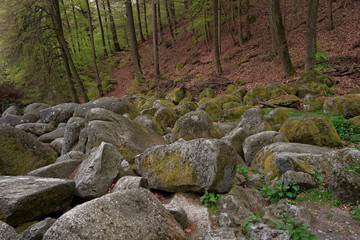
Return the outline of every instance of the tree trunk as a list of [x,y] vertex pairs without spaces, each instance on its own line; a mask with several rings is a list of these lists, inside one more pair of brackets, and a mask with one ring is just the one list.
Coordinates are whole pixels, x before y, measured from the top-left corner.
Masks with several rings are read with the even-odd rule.
[[245,39],[248,40],[250,40],[251,36],[250,25],[250,16],[249,9],[250,7],[249,0],[245,0],[245,29],[246,35]]
[[81,92],[84,101],[88,103],[89,99],[87,95],[82,82],[76,68],[71,56],[67,43],[65,39],[63,30],[62,23],[59,6],[59,1],[57,0],[51,0],[51,6],[49,10],[51,18],[55,33],[59,43],[59,45],[65,55],[72,70]]
[[285,31],[282,20],[280,4],[280,0],[270,0],[270,28],[272,28],[271,33],[272,35],[273,33],[272,39],[273,39],[275,43],[274,44],[276,52],[279,55],[281,62],[283,68],[285,73],[285,76],[288,77],[294,74],[295,70],[292,64],[289,53],[287,43],[285,32]]
[[[228,22],[227,17],[225,17],[225,23],[232,39],[234,46],[237,45],[237,42],[236,42],[234,34],[233,29],[230,25],[229,20]],[[226,16],[225,8],[224,4],[220,1],[221,8],[225,16]]]
[[163,27],[161,17],[160,2],[161,1],[157,0],[158,1],[157,6],[157,10],[158,16],[157,14],[157,19],[159,26],[160,38],[160,42],[163,42]]
[[[70,42],[71,40],[72,49],[74,52],[75,54],[76,52],[76,50],[75,45],[73,39],[74,39],[72,35],[72,32],[69,20],[66,16],[65,20],[67,28],[69,34]],[[64,6],[63,11],[64,9],[64,16],[68,15],[67,14],[64,2],[63,0],[60,1],[63,6]]]
[[65,72],[66,74],[68,87],[72,101],[72,102],[76,103],[80,103],[79,99],[76,92],[76,89],[75,89],[72,77],[71,72],[69,65],[68,60],[64,51],[61,48],[61,53],[64,65]]
[[221,75],[222,73],[222,71],[220,59],[219,38],[218,31],[219,28],[218,23],[219,25],[218,16],[219,12],[218,11],[218,0],[213,0],[213,41],[214,59],[216,75],[217,77]]
[[328,0],[328,22],[329,20],[328,25],[328,30],[333,30],[334,28],[333,18],[332,11],[332,4],[333,0]]
[[143,0],[143,8],[144,12],[143,10],[144,13],[145,27],[147,38],[149,38],[149,34],[147,21],[146,6],[146,0]]
[[139,82],[143,82],[143,76],[140,63],[138,49],[137,41],[135,32],[135,28],[133,19],[132,4],[131,0],[126,0],[125,2],[127,21],[128,29],[130,41],[130,46],[132,53],[133,63],[135,68],[135,72]]
[[116,29],[113,16],[112,13],[110,2],[111,1],[107,0],[108,12],[109,13],[110,27],[112,34],[114,46],[116,52],[120,52],[121,50],[118,40],[117,36]]
[[174,32],[176,28],[176,22],[177,24],[176,20],[175,9],[174,0],[168,0],[169,2],[169,6],[171,17],[173,22]]
[[136,0],[136,7],[137,11],[138,23],[139,31],[141,42],[145,42],[145,40],[142,29],[141,20],[141,15],[140,11],[139,0]]
[[175,45],[175,38],[173,29],[171,20],[170,16],[169,7],[168,0],[166,0],[164,1],[165,5],[167,20],[169,27],[172,43],[172,47],[176,46]]
[[319,0],[309,0],[308,11],[308,15],[306,27],[306,47],[305,68],[305,72],[307,72],[312,71],[314,66],[316,62],[315,55],[317,50],[316,46],[317,42],[317,35],[316,31],[317,19],[319,3]]
[[240,47],[244,42],[243,34],[242,25],[242,7],[241,0],[238,0],[238,10],[239,20],[239,24],[238,29],[239,39]]
[[104,12],[105,22],[106,33],[108,45],[110,50],[111,43],[110,45],[110,43],[109,30],[107,16],[105,2],[105,0],[102,0],[102,4]]
[[154,58],[154,72],[155,84],[158,85],[159,77],[160,73],[159,66],[159,62],[158,43],[158,38],[157,21],[157,17],[156,0],[152,0],[152,16],[153,34],[153,40]]
[[75,11],[75,6],[73,2],[73,0],[71,0],[72,10],[73,15],[74,19],[75,26],[76,32],[77,44],[78,50],[80,53],[81,49],[80,41],[79,30],[78,23]]
[[102,40],[103,47],[104,51],[104,55],[107,57],[108,56],[108,52],[107,51],[105,39],[103,25],[102,26],[102,21],[101,17],[100,10],[98,2],[98,0],[95,0],[97,11],[99,22],[101,32]]
[[88,22],[89,28],[90,38],[92,53],[92,57],[94,72],[96,82],[100,97],[104,96],[104,94],[102,88],[101,82],[98,71],[96,60],[96,56],[94,40],[93,34],[92,23],[91,14],[88,0],[85,0],[85,5],[86,3]]

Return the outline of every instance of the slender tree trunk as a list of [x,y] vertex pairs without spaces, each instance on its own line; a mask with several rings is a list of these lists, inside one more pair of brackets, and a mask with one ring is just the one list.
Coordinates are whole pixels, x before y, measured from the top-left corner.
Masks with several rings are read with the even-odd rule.
[[333,0],[328,0],[328,22],[329,20],[328,25],[328,30],[333,30],[334,28],[333,18],[332,11],[333,7],[332,7],[333,5],[332,4]]
[[250,7],[249,0],[245,0],[245,29],[246,35],[245,39],[248,40],[250,40],[251,36],[250,25],[250,14],[249,9]]
[[176,28],[176,24],[177,24],[176,20],[175,9],[174,0],[168,0],[169,2],[169,7],[171,16],[173,23],[174,31]]
[[158,1],[157,4],[157,10],[158,16],[157,14],[157,19],[159,26],[160,38],[160,42],[163,42],[163,28],[161,15],[160,4],[160,0],[156,0]]
[[175,38],[173,29],[171,20],[170,16],[169,7],[168,0],[166,0],[164,1],[165,5],[167,20],[169,27],[172,43],[172,47],[176,46],[175,45]]
[[140,11],[139,0],[136,0],[136,6],[138,21],[139,32],[140,36],[141,42],[145,42],[145,40],[142,29],[141,20],[141,15]]
[[308,11],[308,17],[306,27],[306,47],[305,68],[305,72],[307,72],[312,71],[314,66],[316,62],[315,56],[317,49],[316,45],[317,43],[317,35],[316,30],[319,2],[319,0],[309,0]]
[[111,53],[111,49],[110,49],[111,47],[109,33],[109,29],[107,17],[105,2],[105,0],[102,0],[102,4],[104,12],[105,21],[105,25],[107,40],[110,51]]
[[138,79],[141,83],[143,81],[143,77],[139,58],[138,48],[136,36],[135,32],[135,28],[133,19],[132,4],[131,0],[126,0],[125,2],[127,21],[128,29],[130,41],[130,45],[132,53],[133,63],[135,68],[135,72]]
[[103,47],[104,51],[104,55],[107,57],[108,56],[108,52],[107,51],[105,39],[103,26],[101,17],[99,5],[98,0],[95,0],[97,11],[99,22],[101,32],[102,40]]
[[[72,48],[72,49],[74,52],[75,54],[76,52],[76,50],[72,34],[70,23],[68,18],[65,18],[65,21],[69,35],[71,37],[69,37],[71,42]],[[64,7],[64,15],[66,16],[67,14],[64,2],[63,0],[60,1],[61,3]]]
[[60,15],[59,2],[58,0],[51,0],[51,6],[49,10],[53,25],[56,34],[60,47],[64,53],[72,70],[74,76],[77,82],[84,101],[88,103],[89,100],[82,82],[76,68],[71,56],[67,43],[64,36],[61,17]]
[[225,8],[224,4],[220,1],[221,8],[225,16],[225,23],[232,39],[234,46],[238,44],[237,43],[235,39],[234,33],[229,23],[229,22],[226,17]]
[[203,11],[204,21],[204,28],[206,39],[206,44],[208,48],[209,45],[210,37],[209,30],[207,24],[207,10],[205,6]]
[[217,77],[221,75],[222,73],[222,71],[220,59],[219,38],[219,34],[218,29],[219,28],[218,23],[219,25],[218,16],[219,12],[218,11],[218,0],[213,0],[213,45],[214,55],[214,59],[216,74]]
[[221,5],[219,5],[220,1],[221,0],[217,0],[218,4],[218,22],[217,26],[218,32],[218,40],[219,52],[219,56],[221,53]]
[[72,10],[73,15],[74,19],[75,26],[76,32],[76,37],[78,50],[80,53],[81,49],[80,41],[79,30],[78,23],[75,10],[75,6],[73,2],[73,0],[71,0]]
[[116,52],[120,52],[121,50],[118,40],[117,36],[116,29],[113,16],[112,13],[110,2],[111,1],[107,0],[108,14],[109,12],[110,27],[112,34],[114,46]]
[[98,71],[96,60],[96,56],[94,40],[93,34],[92,23],[90,8],[88,0],[85,0],[85,5],[86,3],[88,22],[89,28],[90,38],[92,53],[92,57],[94,72],[95,78],[97,85],[98,90],[101,97],[105,95],[104,94],[102,88],[101,82]]
[[147,20],[147,16],[146,9],[147,11],[146,6],[146,0],[143,0],[144,19],[145,23],[145,27],[147,38],[149,38],[149,34]]
[[275,42],[274,46],[276,47],[276,51],[280,57],[281,63],[285,73],[285,76],[288,77],[294,74],[295,70],[291,61],[289,53],[288,48],[285,32],[285,31],[282,20],[280,4],[280,0],[270,0],[270,28],[272,28],[271,33],[273,34],[272,38]]
[[243,34],[242,25],[242,4],[241,0],[238,0],[238,10],[239,20],[239,24],[238,29],[239,39],[240,47],[244,42]]
[[66,74],[68,87],[72,101],[72,102],[77,103],[79,103],[80,102],[76,92],[76,90],[74,86],[73,77],[72,79],[71,71],[69,65],[68,60],[64,51],[61,48],[61,53],[64,65],[65,72]]
[[159,81],[160,70],[159,69],[159,61],[158,42],[158,38],[157,21],[157,17],[156,0],[152,0],[152,16],[153,34],[153,39],[154,57],[154,72],[155,84],[158,85]]

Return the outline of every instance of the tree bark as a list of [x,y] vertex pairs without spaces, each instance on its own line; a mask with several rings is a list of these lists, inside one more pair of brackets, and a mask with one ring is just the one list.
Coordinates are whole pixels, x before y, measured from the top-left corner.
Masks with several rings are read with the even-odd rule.
[[319,0],[309,0],[308,11],[308,15],[306,27],[306,47],[305,68],[305,72],[307,72],[312,71],[314,66],[316,62],[315,56],[317,49],[316,45],[317,43],[317,35],[316,30],[318,10],[319,4]]
[[218,0],[213,0],[213,41],[214,59],[216,75],[217,77],[221,75],[222,73],[222,71],[220,59],[219,38],[218,28],[219,29],[218,23],[219,25],[218,16],[219,12],[218,11]]
[[117,36],[116,29],[113,16],[112,13],[110,2],[111,1],[107,0],[108,14],[109,12],[110,27],[112,34],[114,46],[116,52],[120,52],[121,50],[118,40]]
[[333,0],[328,0],[328,22],[329,20],[328,25],[328,30],[333,30],[334,28],[333,18],[332,11],[333,7],[332,7],[333,5],[332,4]]
[[91,47],[92,53],[92,57],[94,72],[96,82],[100,97],[104,96],[104,94],[102,88],[101,82],[98,71],[96,60],[96,56],[94,40],[93,34],[92,23],[90,8],[88,0],[85,0],[85,5],[86,3],[88,21],[90,37]]
[[240,46],[244,43],[243,33],[242,22],[242,3],[241,5],[242,1],[240,0],[238,0],[238,9],[239,21],[238,32],[239,36],[239,40]]
[[143,76],[140,63],[138,49],[137,41],[135,31],[132,8],[132,4],[131,0],[126,0],[125,2],[127,21],[128,29],[130,41],[130,46],[132,53],[133,63],[135,68],[135,72],[138,79],[141,83],[143,80]]
[[246,35],[245,39],[248,40],[251,38],[250,23],[250,15],[249,11],[250,5],[249,0],[245,0],[245,18],[246,16],[245,23],[245,29]]
[[145,42],[145,40],[142,29],[141,20],[141,15],[140,11],[139,0],[136,0],[136,7],[137,11],[138,23],[139,31],[141,42]]
[[149,34],[147,21],[146,6],[146,0],[143,0],[143,8],[144,12],[143,10],[144,13],[145,27],[147,38],[149,38]]
[[152,16],[153,34],[153,40],[154,58],[154,74],[155,82],[156,86],[158,84],[160,72],[159,67],[159,62],[158,43],[158,38],[157,21],[157,17],[156,0],[152,0]]
[[[110,43],[109,30],[107,16],[105,2],[105,0],[102,0],[102,4],[104,12],[105,21],[105,25],[107,40],[109,48],[109,50],[111,45]],[[110,51],[111,53],[111,50]]]
[[69,90],[72,101],[72,102],[76,103],[80,103],[79,99],[77,95],[76,90],[74,86],[73,77],[72,79],[71,71],[69,65],[68,60],[64,51],[61,48],[61,53],[63,61],[65,72],[67,79],[68,88]]
[[101,17],[99,5],[98,0],[95,0],[97,11],[99,22],[101,32],[102,40],[103,47],[104,51],[104,54],[107,58],[108,54],[106,46],[104,31]]
[[158,13],[157,17],[157,21],[159,25],[160,38],[160,42],[163,42],[163,29],[161,14],[160,5],[160,1],[158,0],[157,7],[157,13]]
[[67,59],[72,71],[80,89],[81,94],[85,102],[88,102],[89,100],[82,82],[76,68],[71,56],[67,43],[65,39],[63,30],[62,23],[59,6],[59,1],[57,0],[51,0],[51,5],[49,10],[52,22],[59,44],[59,45]]
[[270,0],[270,28],[272,28],[271,33],[272,35],[273,33],[272,39],[273,39],[275,43],[274,44],[276,53],[279,55],[281,63],[285,73],[285,76],[288,77],[294,74],[295,70],[291,61],[288,49],[284,26],[282,20],[280,4],[280,0]]
[[74,19],[75,26],[76,32],[77,44],[78,50],[80,53],[81,49],[80,41],[79,30],[78,23],[75,11],[75,6],[73,2],[73,0],[71,0],[72,10],[73,15]]
[[172,47],[176,46],[175,45],[175,38],[173,29],[171,19],[170,17],[169,6],[168,0],[166,0],[164,1],[165,5],[167,20],[169,27],[172,43]]

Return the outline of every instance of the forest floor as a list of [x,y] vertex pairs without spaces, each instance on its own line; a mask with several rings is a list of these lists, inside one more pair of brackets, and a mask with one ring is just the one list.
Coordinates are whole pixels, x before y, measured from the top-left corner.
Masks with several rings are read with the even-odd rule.
[[[197,96],[200,91],[208,87],[215,88],[219,94],[230,83],[234,83],[239,86],[247,89],[272,84],[283,84],[295,81],[303,72],[306,42],[305,38],[306,26],[305,22],[307,14],[306,9],[306,1],[288,2],[285,23],[289,51],[297,73],[289,78],[284,78],[279,58],[271,58],[270,51],[271,46],[268,25],[269,14],[266,0],[253,2],[249,11],[251,15],[257,15],[256,21],[250,25],[251,33],[251,38],[241,46],[234,44],[225,23],[221,27],[221,60],[224,73],[220,78],[216,78],[213,61],[212,40],[207,43],[205,37],[195,42],[190,29],[186,29],[187,24],[181,21],[177,24],[176,47],[168,47],[165,43],[170,41],[170,34],[167,27],[164,27],[163,40],[159,47],[161,77],[159,86],[155,86],[154,91],[166,92],[176,87],[183,86]],[[331,67],[326,72],[335,82],[337,87],[335,93],[339,95],[346,94],[353,86],[360,86],[360,0],[347,0],[344,8],[338,8],[343,1],[337,1],[333,3],[334,30],[328,30],[327,5],[325,0],[320,0],[318,28],[318,52],[326,54],[328,58],[324,64]],[[135,74],[130,52],[126,51],[118,54],[121,63],[111,72],[111,78],[118,82],[113,91],[106,95],[120,97],[140,90],[134,83]],[[142,69],[146,79],[153,79],[153,59],[152,36],[139,45]],[[149,90],[147,85],[144,90]]]

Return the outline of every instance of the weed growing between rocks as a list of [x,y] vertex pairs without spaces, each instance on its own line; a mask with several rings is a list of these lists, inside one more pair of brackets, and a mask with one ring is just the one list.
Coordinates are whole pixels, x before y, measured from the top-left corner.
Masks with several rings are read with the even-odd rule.
[[275,185],[275,187],[270,187],[264,184],[261,186],[259,190],[262,195],[272,204],[273,204],[284,198],[288,198],[293,199],[300,193],[300,186],[297,185],[293,183],[289,183],[289,185],[283,185],[283,181],[278,181]]
[[221,194],[209,193],[207,190],[204,195],[200,197],[200,202],[202,203],[208,208],[210,215],[218,215],[219,213],[219,209],[215,206],[217,206],[218,199],[223,195]]
[[249,179],[248,170],[246,169],[247,168],[241,165],[238,165],[237,168],[237,173],[238,173],[244,176],[245,180],[248,180]]
[[352,210],[349,214],[358,222],[360,223],[360,205],[358,200],[357,203],[357,204]]

